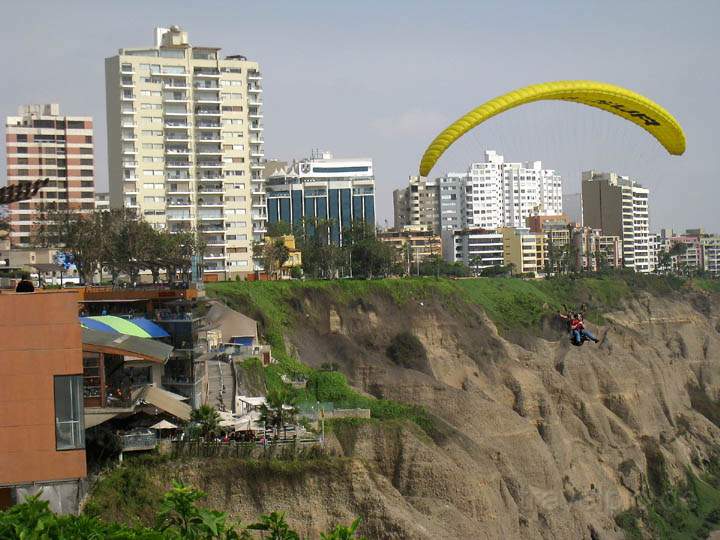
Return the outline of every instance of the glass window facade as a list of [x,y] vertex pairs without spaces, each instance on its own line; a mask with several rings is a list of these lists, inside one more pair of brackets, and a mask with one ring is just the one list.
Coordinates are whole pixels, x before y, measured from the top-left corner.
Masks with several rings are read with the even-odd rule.
[[54,377],[54,394],[56,437],[56,450],[62,450],[81,449],[85,448],[83,392],[83,375],[64,375]]

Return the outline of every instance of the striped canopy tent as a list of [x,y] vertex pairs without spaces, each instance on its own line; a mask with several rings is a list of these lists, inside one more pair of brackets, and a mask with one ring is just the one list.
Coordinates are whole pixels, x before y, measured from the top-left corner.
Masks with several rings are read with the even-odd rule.
[[107,333],[122,334],[144,338],[163,338],[170,336],[162,327],[147,319],[143,318],[124,319],[120,317],[105,315],[106,316],[80,317],[82,327]]

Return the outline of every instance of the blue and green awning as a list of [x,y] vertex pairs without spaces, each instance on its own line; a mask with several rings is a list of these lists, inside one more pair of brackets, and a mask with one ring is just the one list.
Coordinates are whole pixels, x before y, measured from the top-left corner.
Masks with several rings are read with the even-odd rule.
[[122,334],[144,338],[162,338],[169,337],[169,334],[161,327],[155,323],[145,318],[124,319],[120,317],[105,315],[106,316],[80,317],[82,327],[103,332],[117,334]]

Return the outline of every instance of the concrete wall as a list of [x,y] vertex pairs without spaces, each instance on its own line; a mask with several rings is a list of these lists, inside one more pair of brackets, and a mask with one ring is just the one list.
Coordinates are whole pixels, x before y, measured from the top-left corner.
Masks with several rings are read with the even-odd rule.
[[54,375],[83,374],[81,330],[78,318],[78,297],[75,291],[51,291],[24,294],[0,293],[0,391],[0,486],[84,478],[86,474],[85,450],[56,451],[54,392]]
[[39,495],[41,500],[49,501],[50,510],[57,514],[77,514],[79,509],[80,502],[84,496],[87,490],[87,482],[83,480],[73,480],[71,481],[59,482],[48,484],[41,484],[18,486],[15,491],[15,502],[19,504],[25,501],[26,498],[30,496]]

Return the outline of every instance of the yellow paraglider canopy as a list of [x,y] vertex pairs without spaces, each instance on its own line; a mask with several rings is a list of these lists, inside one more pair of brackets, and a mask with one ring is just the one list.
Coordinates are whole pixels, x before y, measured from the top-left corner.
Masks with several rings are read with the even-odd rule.
[[427,176],[439,158],[454,142],[468,131],[485,121],[507,110],[532,102],[544,100],[559,100],[576,102],[610,112],[638,125],[655,137],[670,154],[681,155],[685,150],[685,138],[682,128],[672,115],[660,105],[641,95],[630,90],[614,85],[600,82],[579,80],[550,82],[528,86],[495,98],[472,110],[457,120],[436,137],[424,153],[420,165],[419,172],[421,176]]

